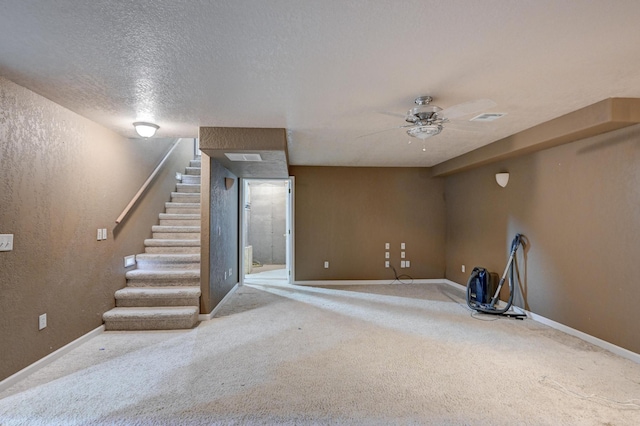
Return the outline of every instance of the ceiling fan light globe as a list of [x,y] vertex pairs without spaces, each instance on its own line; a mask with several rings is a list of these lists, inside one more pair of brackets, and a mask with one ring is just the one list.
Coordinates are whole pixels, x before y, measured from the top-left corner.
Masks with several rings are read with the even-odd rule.
[[412,137],[415,137],[419,139],[424,140],[430,137],[438,135],[442,130],[442,125],[435,125],[431,124],[433,125],[428,125],[413,127],[407,130],[407,134]]

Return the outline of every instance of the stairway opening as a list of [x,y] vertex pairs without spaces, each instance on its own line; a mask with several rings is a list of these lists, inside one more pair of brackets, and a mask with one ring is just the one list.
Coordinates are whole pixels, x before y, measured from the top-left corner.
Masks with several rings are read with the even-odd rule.
[[165,212],[159,214],[158,225],[152,226],[152,238],[144,240],[145,252],[136,255],[137,268],[126,272],[127,286],[115,292],[116,307],[103,315],[106,330],[150,330],[185,329],[194,327],[198,322],[201,292],[200,286],[201,206],[200,198],[201,178],[201,159],[197,156],[186,168],[165,206]]

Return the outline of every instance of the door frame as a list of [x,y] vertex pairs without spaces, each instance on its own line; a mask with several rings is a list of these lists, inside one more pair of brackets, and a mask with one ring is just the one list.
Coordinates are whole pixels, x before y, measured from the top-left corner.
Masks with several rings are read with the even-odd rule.
[[245,276],[245,258],[244,254],[246,235],[245,223],[246,215],[246,188],[251,181],[269,181],[288,182],[288,189],[285,208],[286,212],[285,226],[286,230],[285,247],[285,268],[287,272],[287,283],[292,284],[294,281],[294,252],[294,241],[295,201],[294,194],[295,178],[291,176],[287,178],[239,178],[240,183],[239,188],[239,211],[240,215],[239,220],[239,257],[240,286],[244,284]]

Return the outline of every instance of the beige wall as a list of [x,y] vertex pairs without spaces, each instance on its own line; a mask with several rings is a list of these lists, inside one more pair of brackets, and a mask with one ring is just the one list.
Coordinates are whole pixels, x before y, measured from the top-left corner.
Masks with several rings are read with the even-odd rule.
[[[176,170],[183,171],[193,153],[193,146],[183,143],[125,222],[116,228],[114,221],[169,148],[172,140],[128,140],[0,77],[0,233],[14,234],[14,251],[0,253],[0,381],[102,324],[102,313],[114,306],[114,291],[125,286],[123,256],[142,252],[144,238],[150,238],[152,228],[176,184],[172,177]],[[38,316],[47,312],[48,327],[38,331]],[[108,240],[96,241],[97,228],[108,228]]]
[[[640,260],[640,126],[634,126],[447,177],[445,185],[447,207],[446,278],[465,285],[471,267],[480,265],[501,273],[506,263],[509,243],[517,231],[527,236],[528,246],[519,258],[526,308],[538,314],[640,354]],[[501,171],[510,171],[509,185],[503,189],[496,184],[494,174]],[[461,273],[461,264],[467,265],[467,273]]]
[[[399,274],[403,273],[417,279],[442,278],[444,273],[445,209],[443,195],[443,179],[431,177],[428,168],[380,168],[306,167],[291,167],[291,174],[295,176],[295,280],[394,280],[393,270],[384,268],[384,243],[391,243],[391,262]],[[411,261],[410,269],[400,269],[400,242],[406,242],[406,259]],[[324,261],[329,261],[329,270],[323,267]]]

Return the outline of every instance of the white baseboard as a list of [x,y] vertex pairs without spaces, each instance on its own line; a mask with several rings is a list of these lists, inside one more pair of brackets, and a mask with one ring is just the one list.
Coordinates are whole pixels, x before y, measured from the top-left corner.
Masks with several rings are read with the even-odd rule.
[[54,361],[84,343],[96,336],[102,333],[105,329],[104,325],[102,325],[87,333],[64,346],[32,364],[5,379],[0,382],[0,392],[4,391],[36,371]]
[[199,314],[199,318],[198,316],[199,321],[207,321],[212,320],[215,315],[223,305],[226,301],[227,302],[231,295],[239,288],[240,284],[241,283],[237,283],[225,296],[211,312],[207,314]]
[[530,318],[536,321],[563,332],[586,341],[620,356],[640,364],[640,354],[628,350],[608,342],[562,324],[549,319],[529,311],[525,311]]
[[404,278],[402,283],[397,280],[325,280],[303,281],[295,281],[293,285],[310,286],[340,286],[363,285],[384,285],[423,284],[438,284],[444,281],[441,279],[417,279],[409,280],[411,279],[404,280]]
[[[522,308],[513,306],[516,309],[527,315],[527,317],[535,321],[570,335],[581,339],[611,352],[622,357],[640,364],[640,354],[636,353],[580,331],[567,326]],[[441,282],[454,286],[459,289],[465,289],[466,285],[462,285],[452,281],[445,279]]]

